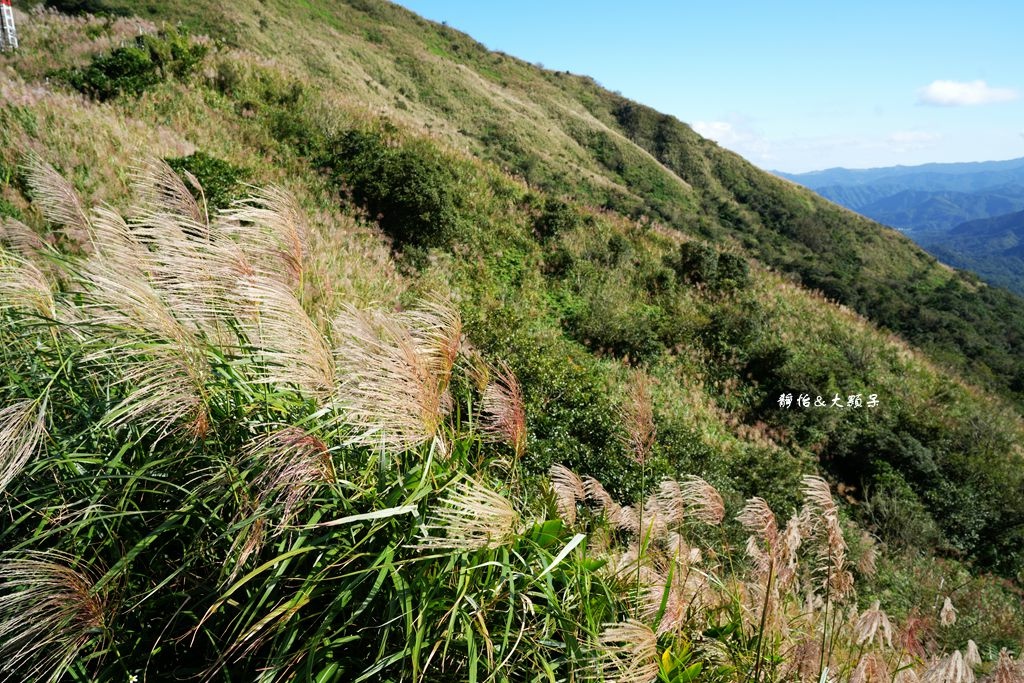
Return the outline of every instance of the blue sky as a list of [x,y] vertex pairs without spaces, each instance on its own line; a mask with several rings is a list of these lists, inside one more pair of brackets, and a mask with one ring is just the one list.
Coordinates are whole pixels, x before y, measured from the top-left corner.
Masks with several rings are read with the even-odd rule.
[[556,69],[591,75],[604,86],[677,117],[763,168],[798,172],[835,166],[868,167],[948,161],[975,161],[1024,157],[1024,51],[1020,35],[1024,22],[1024,3],[1013,1],[932,2],[862,0],[856,3],[734,0],[729,2],[633,0],[629,2],[548,0],[403,0],[399,3],[428,18],[466,32],[490,48]]

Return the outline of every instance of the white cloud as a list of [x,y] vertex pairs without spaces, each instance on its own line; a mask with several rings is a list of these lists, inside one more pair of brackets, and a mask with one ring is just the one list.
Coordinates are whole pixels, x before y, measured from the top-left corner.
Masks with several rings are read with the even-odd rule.
[[749,159],[767,162],[773,158],[772,147],[759,130],[753,126],[751,120],[741,115],[733,115],[729,121],[697,121],[691,124],[692,129],[704,137],[714,141],[726,148],[736,152]]
[[978,80],[967,82],[962,82],[946,80],[937,80],[918,90],[918,102],[922,104],[941,106],[969,106],[998,103],[1013,101],[1019,98],[1020,93],[1012,88],[1001,88],[989,86],[984,80]]
[[890,143],[917,145],[929,143],[939,140],[942,136],[937,133],[913,130],[914,131],[897,131],[890,134],[887,138]]
[[692,124],[692,128],[699,134],[704,137],[715,141],[723,145],[728,146],[747,141],[751,136],[747,133],[739,130],[731,123],[723,121],[697,121]]
[[935,147],[937,142],[942,139],[942,135],[938,133],[920,130],[901,130],[890,133],[884,140],[885,147],[895,152],[902,153],[913,152]]

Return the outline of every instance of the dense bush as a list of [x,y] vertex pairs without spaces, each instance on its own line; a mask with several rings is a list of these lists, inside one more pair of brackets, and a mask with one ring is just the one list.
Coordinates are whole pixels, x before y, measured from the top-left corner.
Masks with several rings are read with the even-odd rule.
[[121,8],[112,8],[108,3],[103,0],[45,0],[44,4],[47,8],[51,8],[65,14],[75,15],[78,14],[92,14],[96,15],[113,14],[129,14]]
[[329,142],[320,162],[328,168],[333,179],[352,193],[353,200],[366,208],[372,218],[378,220],[383,230],[395,240],[396,245],[438,246],[448,242],[455,236],[458,219],[458,196],[455,176],[449,165],[434,146],[425,141],[415,140],[393,144],[376,131],[348,130]]
[[749,266],[745,258],[740,255],[728,252],[723,252],[708,244],[691,241],[680,244],[676,252],[665,257],[665,264],[675,272],[681,281],[703,285],[713,291],[723,291],[748,287],[750,283]]
[[194,71],[207,53],[207,46],[190,42],[189,37],[169,28],[157,35],[139,35],[133,45],[117,48],[109,53],[95,56],[88,66],[62,71],[58,75],[79,91],[102,102],[122,95],[137,96],[170,77],[184,78]]

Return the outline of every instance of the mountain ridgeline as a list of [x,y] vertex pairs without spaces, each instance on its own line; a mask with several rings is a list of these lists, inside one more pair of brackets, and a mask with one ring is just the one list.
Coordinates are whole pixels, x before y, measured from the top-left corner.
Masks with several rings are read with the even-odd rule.
[[[1018,582],[1024,579],[1024,300],[941,263],[903,235],[751,165],[670,116],[604,89],[594,79],[525,63],[385,1],[49,0],[54,11],[18,11],[22,48],[0,59],[0,335],[7,374],[0,392],[43,446],[3,483],[13,523],[0,527],[0,550],[46,547],[109,569],[103,591],[131,590],[122,654],[183,678],[231,668],[233,680],[286,680],[302,668],[310,680],[468,680],[497,661],[564,679],[588,658],[592,633],[608,621],[665,616],[660,591],[650,614],[635,606],[641,589],[600,588],[639,574],[618,546],[638,535],[674,481],[700,481],[717,547],[743,549],[752,516],[798,516],[809,498],[827,512],[829,534],[852,538],[848,565],[859,608],[883,598],[900,619],[934,612],[949,585],[959,585],[957,624],[943,629],[931,615],[922,640],[957,649],[970,637],[994,653],[1024,639]],[[711,607],[660,664],[682,680],[703,642],[729,643],[732,669],[710,665],[700,681],[758,680],[765,626]],[[81,674],[120,663],[97,656],[81,664]],[[119,289],[111,245],[134,289]],[[268,246],[265,227],[291,231]],[[705,556],[726,572],[725,552]],[[875,538],[887,551],[875,567]]]
[[1024,159],[1006,161],[928,165],[858,170],[832,169],[801,174],[777,174],[809,187],[825,198],[884,224],[900,229],[944,263],[976,273],[987,282],[1024,296],[1024,266],[1015,250],[1014,228],[1019,222],[1019,213],[1024,207]]

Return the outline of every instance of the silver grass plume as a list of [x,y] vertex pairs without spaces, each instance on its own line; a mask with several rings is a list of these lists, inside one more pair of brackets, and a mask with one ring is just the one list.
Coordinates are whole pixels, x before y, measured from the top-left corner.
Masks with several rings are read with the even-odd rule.
[[716,488],[700,477],[693,475],[688,475],[684,480],[681,486],[681,493],[686,506],[687,514],[696,520],[712,526],[720,525],[725,515],[725,510],[723,498]]
[[857,620],[854,629],[857,645],[872,645],[877,636],[880,644],[884,643],[887,647],[892,648],[892,625],[887,615],[880,608],[880,601],[875,600],[869,609],[862,613]]
[[686,513],[686,504],[682,489],[678,481],[671,479],[664,479],[660,483],[656,494],[658,505],[667,523],[677,525],[683,524]]
[[470,551],[498,547],[511,542],[520,530],[520,516],[508,499],[479,481],[469,479],[459,481],[453,485],[439,504],[432,508],[421,529],[425,534],[413,547],[427,551]]
[[912,665],[905,665],[904,667],[898,670],[893,679],[893,683],[920,683],[920,678]]
[[10,552],[0,555],[0,681],[35,681],[53,683],[61,679],[88,644],[108,631],[111,616],[108,597],[104,592],[95,590],[95,579],[88,571],[72,569],[76,558],[54,551],[26,551],[18,553]]
[[603,512],[608,523],[614,527],[635,533],[640,530],[640,519],[635,509],[630,506],[621,506],[610,495],[599,481],[589,476],[584,476],[582,482],[587,500],[592,502],[597,508]]
[[92,258],[83,268],[80,278],[85,291],[79,313],[83,314],[95,348],[85,359],[115,374],[115,384],[123,386],[127,396],[104,418],[111,427],[119,427],[133,423],[156,429],[163,435],[181,428],[198,437],[204,435],[210,426],[207,389],[212,373],[202,339],[174,316],[156,290],[142,277],[104,258]]
[[859,660],[849,679],[850,683],[890,683],[892,679],[886,660],[878,652],[867,652]]
[[[157,207],[172,214],[186,217],[198,225],[209,225],[209,217],[205,205],[201,207],[177,173],[162,159],[152,158],[143,162],[134,172],[134,184],[138,199],[148,206]],[[202,193],[202,189],[194,177],[188,174],[198,192]]]
[[973,669],[981,665],[982,661],[978,647],[976,643],[973,639],[969,639],[964,654],[964,658],[965,664]]
[[23,165],[33,197],[33,201],[40,207],[45,218],[49,221],[62,227],[65,235],[71,242],[88,250],[91,233],[88,215],[82,200],[73,186],[48,163],[35,154],[30,154],[24,160]]
[[553,464],[549,470],[549,477],[554,494],[556,507],[559,515],[566,524],[570,526],[575,525],[577,514],[577,504],[585,499],[586,493],[582,480],[570,469],[560,464]]
[[652,572],[654,580],[648,582],[641,603],[641,615],[652,624],[661,612],[661,619],[656,623],[658,635],[681,630],[693,615],[701,613],[711,600],[708,577],[704,572],[693,569],[689,563],[691,556],[688,551],[668,560],[672,566],[671,571],[658,573]]
[[817,542],[818,558],[824,568],[818,569],[825,574],[830,595],[837,600],[847,596],[853,588],[853,576],[846,567],[847,546],[839,520],[838,507],[834,500],[828,483],[820,477],[806,474],[802,479],[805,504],[812,514],[809,519],[810,537]]
[[957,611],[952,604],[951,599],[947,596],[944,600],[940,613],[940,624],[944,627],[952,626],[957,621]]
[[0,248],[0,311],[7,309],[15,309],[36,315],[49,320],[56,319],[56,302],[52,286],[43,271],[31,260],[10,254]]
[[229,209],[221,213],[218,223],[221,230],[232,237],[243,249],[259,274],[277,279],[297,291],[301,291],[305,276],[306,262],[308,258],[310,233],[305,214],[292,194],[275,186],[257,188],[253,195],[237,202]]
[[[436,329],[456,322],[424,312],[415,317],[358,310],[348,305],[336,319],[334,326],[338,341],[334,353],[339,381],[335,397],[336,404],[343,409],[342,419],[356,430],[350,442],[397,451],[409,450],[434,439],[450,406],[448,387],[450,367],[439,361],[437,356],[446,352],[427,340],[443,336]],[[410,328],[410,323],[422,324],[428,322],[433,332]]]
[[18,220],[11,218],[0,218],[0,242],[21,257],[30,260],[34,259],[43,253],[49,251],[48,246],[36,232]]
[[629,378],[626,398],[621,410],[621,418],[626,434],[625,445],[630,456],[635,462],[642,464],[647,460],[655,443],[656,432],[651,393],[650,379],[641,371],[634,371]]
[[287,427],[252,441],[244,450],[244,461],[258,472],[250,487],[257,502],[263,506],[276,506],[281,508],[279,527],[283,528],[290,524],[318,485],[334,481],[336,476],[331,458],[325,443],[314,435],[295,427]]
[[238,279],[237,291],[238,299],[249,303],[248,310],[238,312],[242,329],[246,332],[247,340],[254,348],[256,357],[264,363],[264,382],[279,386],[295,386],[314,397],[325,401],[334,391],[336,383],[334,356],[328,340],[306,312],[289,287],[276,280],[258,276],[249,276]]
[[448,384],[464,340],[463,325],[458,310],[448,302],[434,296],[420,303],[415,309],[400,312],[395,315],[407,328],[425,362],[426,366],[445,388]]
[[505,443],[512,447],[517,458],[521,457],[526,448],[527,434],[525,405],[521,388],[517,378],[509,366],[502,361],[492,374],[491,380],[482,395],[483,431],[493,438]]
[[857,563],[857,568],[860,573],[865,576],[872,576],[876,573],[877,555],[877,544],[873,536],[866,531],[862,531],[861,538],[862,553]]
[[624,622],[605,625],[597,640],[596,660],[584,675],[586,680],[601,681],[608,683],[648,683],[656,679],[660,670],[657,646],[657,636],[651,628],[641,622],[631,619]]
[[253,440],[242,451],[242,464],[247,470],[254,473],[244,494],[241,506],[235,518],[239,531],[228,554],[233,561],[233,568],[227,579],[233,581],[245,566],[249,558],[260,553],[270,533],[269,510],[280,509],[275,525],[275,535],[282,533],[306,504],[316,487],[324,483],[335,481],[336,475],[326,444],[315,436],[295,427],[286,427]]
[[9,405],[0,410],[0,495],[36,453],[45,434],[46,420],[46,404],[45,400],[23,400]]
[[779,533],[775,515],[765,500],[759,497],[754,497],[747,500],[745,506],[737,516],[737,519],[744,528],[753,534],[751,538],[759,540],[770,550],[774,550],[777,545]]
[[973,672],[966,664],[960,651],[955,651],[949,655],[933,659],[926,669],[921,677],[922,683],[973,683],[975,679]]
[[1001,650],[995,667],[987,678],[984,679],[985,683],[1024,683],[1024,670],[1017,661],[1015,663],[1008,650],[1004,646]]

